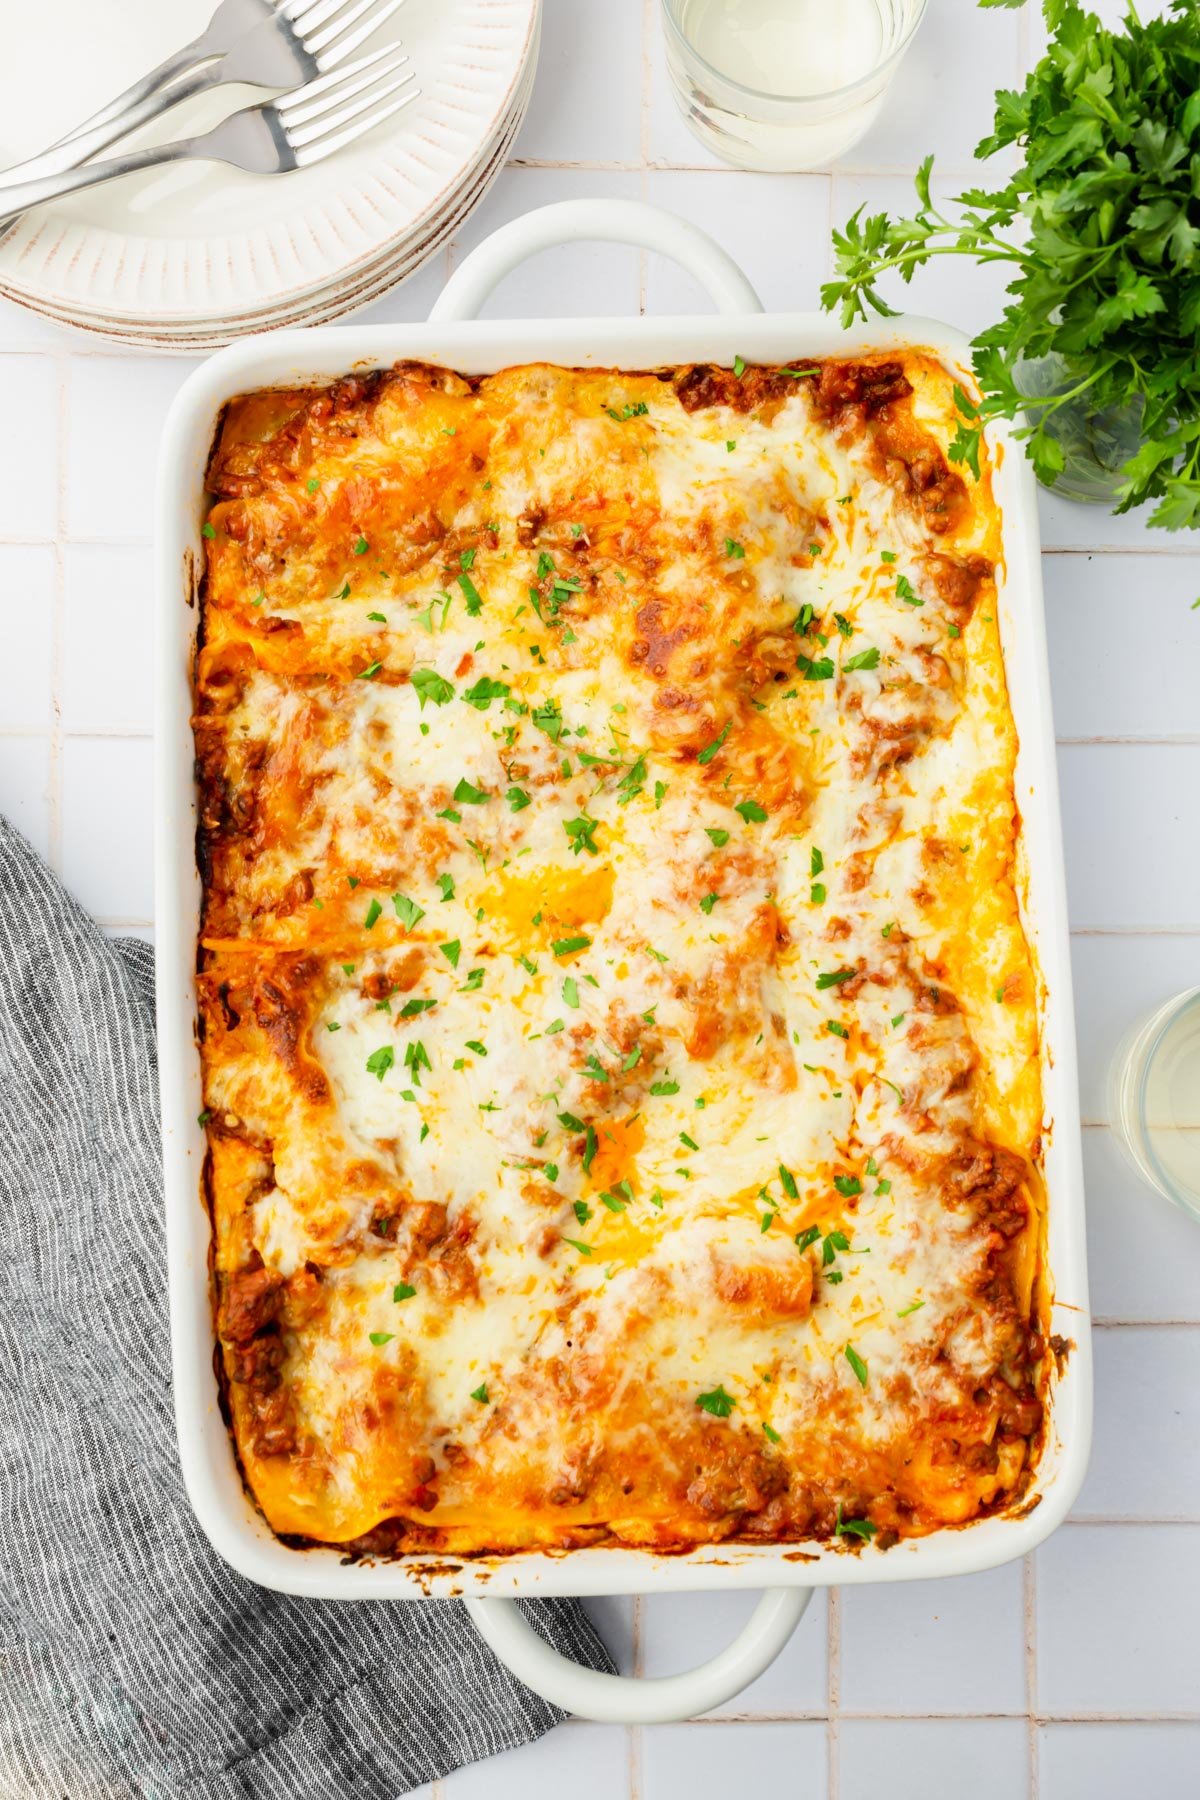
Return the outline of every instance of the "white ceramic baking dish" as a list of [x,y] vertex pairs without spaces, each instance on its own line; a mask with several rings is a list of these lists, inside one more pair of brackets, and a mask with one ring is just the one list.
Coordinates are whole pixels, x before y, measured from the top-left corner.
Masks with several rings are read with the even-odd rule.
[[[683,220],[633,202],[584,201],[548,207],[509,224],[471,254],[450,280],[427,324],[330,327],[251,338],[217,354],[185,382],[169,416],[161,455],[157,511],[157,822],[158,1020],[174,1379],[182,1467],[191,1502],[216,1551],[254,1582],[289,1593],[345,1600],[463,1595],[481,1633],[529,1686],[584,1717],[648,1722],[690,1716],[728,1699],[758,1675],[788,1640],[815,1586],[938,1577],[984,1569],[1030,1551],[1064,1518],[1082,1483],[1090,1437],[1091,1381],[1079,1126],[1067,918],[1034,488],[1026,460],[1003,426],[991,430],[1005,539],[999,605],[1009,685],[1020,742],[1016,794],[1024,825],[1024,913],[1044,979],[1043,1030],[1052,1328],[1075,1346],[1052,1390],[1048,1441],[1034,1493],[1012,1512],[880,1551],[868,1546],[855,1555],[836,1545],[710,1545],[676,1557],[617,1547],[458,1561],[435,1555],[347,1565],[335,1550],[289,1548],[274,1537],[244,1491],[218,1405],[208,1278],[209,1221],[201,1200],[202,1134],[194,977],[199,898],[190,693],[205,465],[222,405],[248,388],[327,382],[355,370],[413,357],[479,374],[529,360],[638,369],[695,360],[779,362],[912,344],[932,346],[955,371],[970,372],[967,340],[936,321],[904,315],[846,333],[820,314],[764,314],[751,287],[723,251]],[[681,1675],[643,1681],[582,1670],[547,1647],[517,1610],[512,1598],[730,1588],[768,1590],[739,1638],[714,1661]],[[720,311],[715,317],[493,322],[474,317],[496,282],[525,256],[563,241],[582,238],[629,242],[671,255],[699,278]]]

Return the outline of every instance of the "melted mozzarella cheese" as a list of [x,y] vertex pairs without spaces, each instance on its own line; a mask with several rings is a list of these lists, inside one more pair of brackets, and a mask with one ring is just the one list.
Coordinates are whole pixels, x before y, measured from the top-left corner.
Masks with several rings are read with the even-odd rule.
[[[393,442],[331,446],[321,480],[369,551],[347,601],[324,563],[308,591],[293,573],[266,609],[289,629],[263,641],[222,719],[225,780],[254,792],[245,827],[219,839],[209,958],[252,984],[253,1006],[228,1027],[228,1064],[209,1046],[209,1083],[239,1128],[272,1145],[272,1172],[235,1231],[216,1206],[230,1261],[249,1244],[269,1271],[318,1284],[286,1319],[287,1377],[310,1474],[285,1505],[264,1473],[258,1490],[275,1524],[345,1541],[427,1501],[466,1549],[587,1524],[611,1523],[646,1469],[648,1428],[683,1447],[715,1417],[747,1458],[782,1458],[797,1493],[900,1494],[909,1529],[924,1503],[904,1442],[967,1414],[1012,1353],[1012,1315],[990,1301],[998,1239],[977,1205],[950,1201],[945,1172],[962,1146],[996,1143],[1033,1159],[1039,1118],[1034,980],[1013,894],[1013,742],[993,617],[958,624],[940,597],[935,562],[955,543],[932,535],[904,486],[884,476],[869,433],[823,420],[805,381],[751,413],[731,402],[688,413],[658,380],[538,370],[507,372],[479,390],[440,389],[426,402],[476,446],[479,480],[399,499],[387,486],[387,551],[378,482],[445,447],[413,449],[411,415],[380,401]],[[674,1507],[681,1541],[702,1534],[709,1489],[664,1468],[619,1528],[635,1539],[659,1506]],[[241,631],[250,572],[232,553],[215,564],[207,615],[213,666]],[[958,549],[994,548],[994,512],[984,485],[973,488]],[[403,533],[441,505],[425,562]],[[277,1026],[275,958],[295,979]],[[954,1504],[929,1485],[934,1522]]]

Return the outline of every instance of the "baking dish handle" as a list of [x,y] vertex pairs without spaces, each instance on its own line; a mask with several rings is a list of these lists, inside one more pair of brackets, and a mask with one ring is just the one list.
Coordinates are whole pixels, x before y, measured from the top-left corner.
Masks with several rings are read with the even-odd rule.
[[762,307],[755,290],[730,256],[702,230],[675,214],[639,201],[615,199],[584,199],[559,202],[533,210],[500,227],[472,251],[450,277],[430,312],[431,323],[473,319],[499,280],[530,255],[562,243],[585,240],[625,243],[666,255],[684,267],[707,292],[721,314],[761,313]]
[[784,1648],[808,1606],[813,1589],[800,1587],[767,1590],[740,1635],[713,1659],[686,1672],[664,1677],[641,1678],[616,1675],[585,1668],[562,1656],[541,1637],[511,1599],[470,1597],[464,1601],[473,1622],[496,1655],[524,1684],[545,1699],[578,1716],[599,1722],[637,1724],[665,1723],[694,1717],[728,1701],[761,1675]]

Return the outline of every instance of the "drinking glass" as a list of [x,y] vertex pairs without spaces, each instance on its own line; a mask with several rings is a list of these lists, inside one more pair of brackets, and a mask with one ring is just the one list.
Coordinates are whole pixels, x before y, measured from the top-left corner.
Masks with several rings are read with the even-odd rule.
[[790,171],[827,166],[863,137],[879,112],[889,86],[924,14],[926,0],[662,0],[667,65],[676,101],[695,136],[725,161],[751,170]]
[[1109,1076],[1109,1122],[1136,1170],[1149,1185],[1200,1220],[1200,987],[1172,998],[1130,1032],[1117,1051]]

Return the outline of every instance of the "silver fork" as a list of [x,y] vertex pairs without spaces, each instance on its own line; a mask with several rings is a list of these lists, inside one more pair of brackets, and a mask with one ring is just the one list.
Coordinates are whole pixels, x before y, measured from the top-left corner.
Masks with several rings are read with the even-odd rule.
[[0,203],[8,187],[75,168],[114,142],[188,98],[216,86],[234,82],[289,91],[339,68],[399,7],[403,0],[280,0],[223,0],[205,32],[48,150],[0,173]]
[[204,135],[146,149],[0,189],[0,226],[33,206],[130,173],[189,158],[214,159],[256,174],[285,172],[315,164],[345,147],[392,116],[420,94],[407,54],[395,46],[385,46],[272,102],[240,109]]

